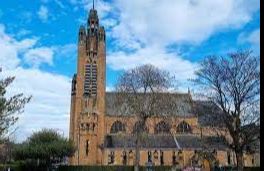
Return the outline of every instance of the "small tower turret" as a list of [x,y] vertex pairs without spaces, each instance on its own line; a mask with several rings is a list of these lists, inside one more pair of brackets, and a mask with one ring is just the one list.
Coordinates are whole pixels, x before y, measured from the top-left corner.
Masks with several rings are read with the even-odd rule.
[[76,80],[76,76],[77,76],[75,73],[72,79],[72,87],[71,94],[72,96],[76,95],[76,82],[77,84]]
[[86,41],[86,31],[84,26],[82,26],[84,25],[80,26],[79,33],[79,44],[84,44]]
[[102,25],[99,29],[99,41],[101,41],[105,42],[105,31],[103,26]]

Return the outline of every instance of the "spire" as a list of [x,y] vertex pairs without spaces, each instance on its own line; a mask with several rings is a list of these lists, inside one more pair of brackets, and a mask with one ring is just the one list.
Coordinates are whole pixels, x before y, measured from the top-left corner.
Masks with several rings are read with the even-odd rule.
[[89,15],[87,23],[88,29],[91,28],[93,33],[94,29],[96,29],[96,31],[99,27],[99,20],[96,9],[95,8],[95,0],[93,0],[92,9],[90,9]]

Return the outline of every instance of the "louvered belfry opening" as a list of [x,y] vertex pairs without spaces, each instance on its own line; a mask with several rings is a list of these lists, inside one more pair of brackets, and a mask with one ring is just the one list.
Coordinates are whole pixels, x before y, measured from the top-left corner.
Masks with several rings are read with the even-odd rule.
[[96,96],[97,94],[97,65],[96,64],[92,64],[92,73],[91,80],[92,78],[91,87],[91,92],[92,96]]
[[96,63],[92,64],[89,63],[85,65],[85,73],[84,90],[84,95],[88,97],[93,97],[97,95],[97,65]]
[[98,71],[97,67],[98,49],[98,44],[99,38],[98,40],[99,30],[99,19],[97,13],[97,11],[93,9],[90,10],[88,21],[87,24],[87,29],[86,48],[87,62],[85,65],[85,69],[84,88],[84,96],[87,97],[96,97],[97,95],[97,77]]

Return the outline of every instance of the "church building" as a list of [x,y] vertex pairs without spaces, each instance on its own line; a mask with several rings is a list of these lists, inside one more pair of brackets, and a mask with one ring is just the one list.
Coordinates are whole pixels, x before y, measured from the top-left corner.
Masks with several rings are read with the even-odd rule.
[[[87,22],[87,26],[81,26],[79,30],[78,41],[78,48],[77,71],[72,80],[70,115],[70,129],[69,134],[77,149],[73,157],[70,158],[70,165],[135,165],[135,141],[134,136],[137,119],[132,115],[123,115],[118,112],[118,106],[114,105],[114,100],[115,92],[106,92],[106,35],[104,27],[100,25],[97,10],[93,8],[89,12]],[[146,139],[140,146],[140,165],[144,166],[148,163],[155,165],[176,165],[180,167],[195,165],[200,165],[204,167],[213,165],[216,162],[223,166],[234,166],[236,161],[235,154],[216,135],[207,116],[211,114],[204,108],[213,107],[209,102],[193,100],[192,96],[190,92],[184,93],[172,93],[177,108],[173,109],[171,114],[166,120],[162,117],[156,116],[147,120],[150,123],[146,129],[147,134]],[[244,157],[246,167],[259,165],[259,153],[246,153]]]

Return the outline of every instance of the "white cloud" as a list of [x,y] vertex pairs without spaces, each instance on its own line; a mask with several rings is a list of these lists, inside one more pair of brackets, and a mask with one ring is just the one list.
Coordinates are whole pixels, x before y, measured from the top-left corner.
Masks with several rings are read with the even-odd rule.
[[24,69],[19,67],[14,70],[10,70],[4,71],[4,75],[8,76],[13,75],[17,77],[14,82],[8,90],[9,94],[13,94],[22,92],[26,95],[33,95],[32,99],[30,103],[26,105],[25,111],[20,117],[19,121],[17,125],[19,129],[16,133],[16,136],[19,141],[24,140],[34,131],[38,130],[42,128],[54,128],[62,130],[67,137],[68,132],[70,104],[70,79],[67,77],[53,74],[41,71],[37,69]]
[[31,31],[26,29],[22,29],[20,30],[19,30],[17,34],[16,35],[16,36],[21,37],[26,36],[32,33],[31,32]]
[[[96,0],[94,6],[95,4],[95,7],[98,12],[100,18],[104,18],[110,11],[111,13],[112,8],[112,4],[109,3],[105,1],[101,0]],[[93,6],[93,1],[89,0],[70,0],[70,3],[76,7],[80,7],[84,9],[85,11],[89,11]]]
[[9,35],[5,33],[5,27],[2,25],[0,25],[0,50],[1,48],[0,66],[4,69],[13,69],[17,67],[22,63],[21,58],[25,60],[22,61],[34,67],[39,67],[41,64],[46,63],[50,65],[52,65],[53,56],[54,54],[54,50],[53,48],[45,47],[34,47],[36,44],[38,40],[37,38],[29,38],[18,41]]
[[10,36],[5,33],[5,26],[0,24],[0,50],[1,48],[0,55],[0,67],[2,67],[4,69],[13,69],[17,67],[20,63],[21,62],[20,58],[18,58],[19,53],[25,51],[36,44],[37,40],[36,38],[26,39],[19,41],[16,40]]
[[42,48],[37,48],[31,49],[26,52],[24,56],[24,59],[26,63],[34,67],[39,67],[40,64],[46,63],[52,66],[53,62],[52,63],[54,52],[52,48],[44,47],[40,47]]
[[198,68],[198,64],[190,62],[191,61],[186,60],[179,56],[171,53],[168,53],[161,48],[160,48],[156,46],[150,46],[152,47],[148,47],[140,49],[134,53],[128,54],[124,52],[118,52],[112,53],[108,56],[107,57],[107,63],[111,68],[115,70],[130,69],[135,67],[139,65],[147,64],[151,64],[162,69],[167,70],[171,72],[171,74],[176,75],[178,81],[179,80],[185,80],[188,78],[193,78],[194,76],[194,70]]
[[77,50],[77,45],[75,44],[65,44],[67,45],[58,46],[54,46],[55,52],[59,54],[60,56],[67,57],[73,57],[73,56],[75,57]]
[[59,0],[54,0],[54,1],[60,8],[65,9],[65,5]]
[[48,15],[49,12],[47,7],[42,5],[37,13],[39,17],[42,22],[46,22],[48,18],[49,14]]
[[[242,27],[251,20],[253,13],[259,10],[259,0],[254,0],[250,2],[243,0],[187,0],[183,1],[179,0],[175,1],[167,0],[160,1],[152,0],[135,0],[131,1],[115,0],[111,4],[101,0],[95,5],[102,24],[111,28],[107,34],[114,39],[114,46],[117,50],[110,53],[107,58],[107,62],[110,67],[115,70],[127,69],[141,64],[150,63],[163,69],[169,70],[182,80],[195,76],[193,71],[197,68],[197,64],[189,61],[177,54],[167,53],[166,46],[173,44],[181,45],[185,43],[195,45],[204,41],[217,32],[227,29],[236,29]],[[87,0],[78,1],[72,0],[72,4],[83,7],[88,11],[92,6],[91,1]],[[133,50],[135,53],[127,52],[126,49]],[[119,49],[124,48],[123,51]]]
[[256,29],[251,32],[243,32],[239,35],[238,39],[238,43],[250,43],[256,45],[258,45],[260,42],[260,29],[258,29],[260,28]]
[[49,51],[52,49],[56,52],[59,50],[65,54],[70,52],[70,48],[74,45],[56,46],[50,48],[44,47],[35,47],[36,45],[37,39],[24,39],[20,41],[16,40],[5,32],[4,26],[0,24],[0,66],[4,69],[0,74],[1,78],[8,76],[15,76],[16,78],[14,82],[8,89],[8,96],[23,92],[26,96],[33,95],[32,101],[26,105],[25,112],[21,115],[17,125],[18,129],[15,135],[16,141],[23,141],[34,131],[36,131],[42,128],[52,128],[57,129],[64,133],[65,136],[68,136],[69,117],[70,97],[70,92],[71,82],[69,77],[42,71],[37,68],[30,68],[26,69],[21,67],[21,63],[27,60],[34,65],[39,65],[42,63],[52,63],[52,57],[54,52]]
[[240,28],[250,21],[252,16],[259,8],[259,1],[255,0],[250,2],[243,0],[193,0],[177,1],[165,0],[161,1],[151,0],[136,0],[130,1],[114,0],[113,4],[112,11],[118,11],[119,15],[112,18],[118,21],[113,27],[109,34],[111,38],[114,38],[116,47],[127,49],[133,49],[135,53],[129,53],[124,50],[113,52],[107,58],[109,66],[116,70],[127,69],[141,64],[150,63],[163,69],[169,70],[179,79],[183,81],[194,76],[194,70],[197,69],[198,65],[185,59],[176,53],[169,53],[166,49],[167,45],[175,44],[179,45],[186,44],[194,45],[199,44],[204,41],[217,32],[227,29],[235,29]]
[[117,20],[111,19],[112,18],[108,19],[106,21],[106,19],[101,21],[101,25],[103,25],[106,29],[110,30],[108,29],[110,28],[117,25]]
[[111,92],[115,90],[116,89],[112,86],[106,86],[106,92]]
[[[251,1],[250,5],[244,0],[198,0],[175,1],[167,0],[160,1],[150,0],[143,1],[141,0],[126,1],[120,0],[114,0],[115,4],[116,10],[120,11],[119,23],[113,30],[113,37],[125,41],[130,40],[139,41],[145,44],[151,44],[154,42],[163,45],[167,45],[171,43],[199,43],[205,40],[219,30],[229,28],[237,28],[242,26],[251,20],[252,12],[256,11],[259,8],[257,0]],[[249,9],[247,5],[251,7]]]
[[260,49],[260,29],[258,28],[256,29],[251,32],[242,32],[238,37],[238,43],[242,44],[247,43],[248,43],[252,46],[250,47],[255,51],[253,52],[259,53]]
[[248,40],[251,44],[255,45],[259,45],[260,43],[260,29],[257,29],[255,30],[249,35]]
[[[128,53],[124,50],[112,52],[107,56],[107,63],[112,69],[117,70],[128,69],[146,63],[150,63],[162,69],[170,70],[175,75],[178,80],[185,80],[194,76],[194,70],[199,66],[185,59],[179,55],[167,52],[165,47],[173,43],[179,44],[183,43],[198,44],[206,40],[215,33],[224,29],[239,28],[251,20],[252,13],[259,9],[259,1],[255,0],[251,1],[241,0],[180,0],[176,1],[166,0],[159,1],[153,0],[135,0],[131,1],[117,0],[110,4],[104,1],[99,1],[96,5],[101,22],[108,27],[113,27],[107,34],[116,40],[114,46],[134,49],[136,53]],[[24,113],[19,121],[19,130],[17,134],[19,140],[23,140],[35,130],[45,127],[62,129],[66,135],[68,134],[70,93],[70,78],[41,71],[37,68],[24,69],[20,67],[22,56],[30,64],[34,66],[38,66],[43,63],[52,64],[52,56],[60,50],[66,54],[77,45],[46,47],[35,47],[37,40],[36,38],[26,39],[19,41],[4,33],[4,27],[0,25],[0,65],[5,67],[4,71],[6,75],[15,75],[16,79],[10,90],[11,93],[20,92],[24,92],[33,96],[32,102],[28,104]],[[69,0],[72,4],[76,5],[75,10],[79,7],[87,10],[91,8],[91,0]],[[41,6],[37,14],[43,22],[47,21],[50,16],[47,6]],[[254,42],[256,33],[249,37],[247,41]],[[46,53],[38,53],[45,48],[52,48],[44,50]],[[112,90],[112,87],[107,87],[107,90]]]

